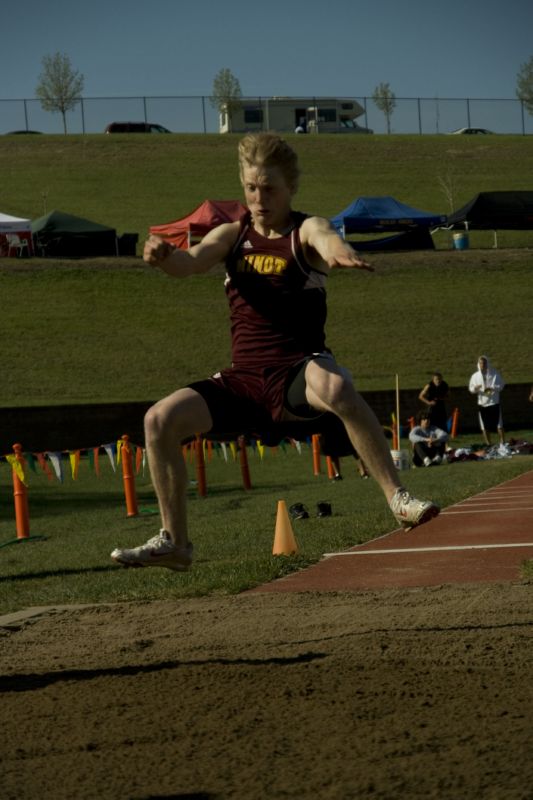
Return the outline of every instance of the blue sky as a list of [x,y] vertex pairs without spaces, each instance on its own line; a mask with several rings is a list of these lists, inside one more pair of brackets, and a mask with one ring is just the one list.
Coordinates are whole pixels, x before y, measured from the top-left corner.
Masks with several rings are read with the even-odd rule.
[[93,0],[89,2],[74,0],[26,0],[15,14],[10,1],[11,24],[3,27],[0,55],[0,99],[33,98],[43,56],[59,51],[69,56],[73,67],[85,76],[84,98],[141,95],[209,95],[215,73],[222,67],[229,67],[239,80],[244,95],[328,95],[369,96],[381,81],[389,82],[397,97],[430,97],[515,98],[517,69],[533,54],[533,0],[447,0],[443,2],[408,0],[402,3],[397,0],[338,0],[329,3],[312,0],[209,0],[186,2],[179,0]]

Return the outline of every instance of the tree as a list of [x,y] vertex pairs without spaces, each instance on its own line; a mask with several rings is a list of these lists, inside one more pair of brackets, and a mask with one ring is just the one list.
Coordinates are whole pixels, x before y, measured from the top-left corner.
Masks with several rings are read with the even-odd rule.
[[395,94],[390,87],[389,83],[385,83],[381,82],[375,89],[373,93],[372,98],[379,110],[383,112],[386,118],[387,131],[390,135],[391,129],[390,120],[396,104]]
[[228,127],[231,132],[232,126],[232,113],[239,107],[242,94],[239,81],[233,74],[229,68],[222,68],[216,75],[213,81],[213,86],[211,100],[211,104],[216,107],[221,115],[227,114],[228,118]]
[[533,115],[533,56],[531,56],[528,61],[521,65],[520,69],[517,75],[517,85],[516,92],[517,96],[523,103],[529,113]]
[[444,176],[440,175],[437,177],[442,191],[447,199],[450,211],[452,213],[455,209],[455,198],[457,189],[455,176],[450,168]]
[[51,56],[44,56],[42,60],[42,70],[36,90],[36,95],[40,100],[42,108],[46,111],[62,113],[64,133],[67,133],[66,115],[67,111],[72,110],[80,100],[80,96],[84,86],[84,76],[72,68],[69,57],[58,52]]

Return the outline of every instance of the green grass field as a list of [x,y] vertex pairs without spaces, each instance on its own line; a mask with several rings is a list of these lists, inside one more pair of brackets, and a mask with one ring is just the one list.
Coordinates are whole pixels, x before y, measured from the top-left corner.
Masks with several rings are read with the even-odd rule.
[[[208,468],[209,498],[200,501],[191,486],[191,533],[199,555],[194,570],[184,577],[157,570],[124,571],[111,565],[108,555],[116,544],[137,544],[157,530],[156,518],[149,513],[126,519],[120,476],[108,468],[98,480],[83,461],[78,481],[48,482],[43,474],[30,474],[31,533],[47,539],[6,545],[15,537],[10,468],[0,462],[0,607],[5,610],[50,603],[112,601],[239,591],[318,559],[323,552],[351,545],[388,531],[394,523],[373,481],[361,482],[346,464],[346,479],[338,485],[312,475],[308,451],[299,456],[293,451],[251,458],[253,492],[243,491],[237,466],[216,459]],[[6,259],[0,261],[2,368],[0,407],[154,399],[229,362],[229,338],[222,272],[179,282],[143,265],[140,259],[52,262]],[[351,369],[361,390],[392,388],[398,372],[403,388],[421,387],[433,369],[439,368],[451,385],[465,385],[481,352],[488,353],[510,383],[533,380],[532,232],[507,232],[499,237],[501,249],[492,250],[492,234],[473,234],[471,251],[452,251],[447,233],[441,235],[437,252],[375,254],[376,274],[335,273],[329,281],[328,339],[340,362]],[[240,197],[235,155],[237,137],[202,136],[140,137],[40,137],[7,138],[1,142],[2,212],[34,218],[54,208],[145,235],[149,225],[183,216],[203,200]],[[303,174],[297,207],[330,216],[359,195],[388,195],[426,210],[448,212],[439,178],[454,184],[457,208],[483,189],[531,189],[533,151],[529,137],[490,137],[490,142],[458,137],[298,137]],[[445,505],[532,468],[531,456],[506,461],[458,464],[431,471],[417,470],[405,474],[408,487]],[[292,560],[271,557],[276,505],[279,498],[312,506],[324,498],[333,502],[334,516],[326,521],[313,518],[295,526],[301,554]],[[141,505],[154,509],[153,495],[147,476],[137,481]]]
[[[143,266],[140,258],[85,261],[0,260],[0,333],[4,346],[0,405],[154,399],[227,363],[230,354],[222,273],[179,282]],[[472,250],[452,251],[449,233],[440,233],[437,251],[373,255],[376,274],[333,274],[329,283],[328,343],[355,376],[362,390],[389,388],[397,371],[405,388],[417,388],[433,368],[440,368],[452,385],[464,385],[480,352],[488,352],[510,382],[530,380],[533,360],[533,324],[532,305],[533,231],[499,233],[500,249],[492,249],[492,232],[472,232]],[[2,211],[34,218],[53,207],[145,236],[150,225],[181,217],[206,198],[241,197],[236,164],[237,136],[177,135],[167,136],[74,136],[6,137],[1,143]],[[389,194],[425,210],[448,212],[441,179],[455,188],[455,208],[483,190],[532,188],[533,148],[530,137],[509,136],[477,137],[417,136],[328,137],[290,137],[300,156],[303,177],[295,206],[326,215],[336,213],[357,196]]]
[[[228,314],[221,273],[176,280],[140,264],[121,269],[76,262],[67,266],[23,271],[21,266],[10,270],[0,268],[0,294],[2,301],[0,336],[4,344],[0,406],[155,400],[187,382],[204,377],[230,362]],[[432,370],[441,369],[451,386],[465,386],[481,353],[487,353],[502,371],[508,383],[532,380],[533,346],[533,252],[524,250],[504,251],[439,251],[432,253],[375,255],[376,273],[336,272],[329,278],[328,342],[340,361],[351,370],[361,390],[392,389],[398,372],[402,388],[422,388]]]

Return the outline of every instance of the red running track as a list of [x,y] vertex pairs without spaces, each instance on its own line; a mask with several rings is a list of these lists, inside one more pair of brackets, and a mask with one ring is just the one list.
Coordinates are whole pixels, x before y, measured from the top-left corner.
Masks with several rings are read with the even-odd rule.
[[422,587],[456,583],[480,583],[519,580],[522,562],[533,558],[533,470],[445,509],[438,517],[426,524],[409,532],[397,529],[379,538],[339,553],[329,553],[316,565],[253,590],[262,592],[347,591],[386,588]]

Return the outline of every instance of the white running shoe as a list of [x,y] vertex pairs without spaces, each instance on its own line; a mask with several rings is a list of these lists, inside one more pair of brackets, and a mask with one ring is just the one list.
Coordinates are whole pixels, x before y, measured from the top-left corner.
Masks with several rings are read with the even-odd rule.
[[440,512],[440,508],[430,501],[421,501],[411,496],[405,488],[398,488],[390,502],[390,508],[396,519],[405,530],[409,530],[414,527],[425,523],[437,516]]
[[154,536],[143,545],[130,549],[124,549],[116,548],[111,554],[111,558],[116,562],[128,567],[140,567],[149,566],[164,567],[178,571],[186,571],[191,566],[193,547],[191,542],[185,547],[179,547],[173,543],[170,536],[166,530],[161,529],[158,535]]

